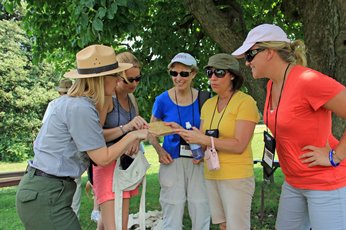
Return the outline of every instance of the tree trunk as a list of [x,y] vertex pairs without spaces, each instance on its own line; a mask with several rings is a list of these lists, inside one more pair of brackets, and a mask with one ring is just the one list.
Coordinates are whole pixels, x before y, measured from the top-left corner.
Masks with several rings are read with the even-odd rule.
[[[346,71],[346,2],[343,0],[311,0],[307,1],[291,0],[284,0],[283,4],[287,4],[287,9],[297,8],[303,24],[304,36],[304,41],[308,49],[308,66],[336,79],[338,81],[345,85],[346,79],[344,75]],[[226,52],[231,52],[240,46],[247,33],[244,22],[242,10],[239,4],[231,0],[224,1],[210,0],[185,0],[185,4],[189,10],[199,22],[207,34]],[[249,68],[245,67],[244,62],[240,60],[241,64],[241,71],[244,75],[245,79],[245,85],[248,89],[248,93],[254,97],[258,104],[260,111],[263,111],[265,96],[265,80],[254,80],[250,72]],[[344,119],[333,117],[333,132],[338,138],[342,135],[346,123]],[[223,2],[223,9],[216,4]]]
[[[304,30],[305,43],[308,49],[308,66],[321,72],[335,79],[345,85],[346,61],[346,2],[343,0],[326,0],[322,1],[318,0],[311,0],[309,1],[297,1],[297,7],[301,16]],[[333,116],[333,132],[337,137],[341,136],[345,128],[346,120]]]
[[[185,0],[185,5],[201,25],[206,33],[219,45],[224,52],[231,53],[241,45],[245,38],[248,32],[245,27],[242,10],[239,4],[230,0],[221,2],[227,2],[226,5],[218,6],[217,3],[222,1],[204,0]],[[266,80],[254,80],[249,68],[245,66],[245,61],[240,60],[240,70],[245,79],[244,84],[248,90],[248,93],[253,96],[256,102],[261,113],[263,110],[265,98],[265,84]]]

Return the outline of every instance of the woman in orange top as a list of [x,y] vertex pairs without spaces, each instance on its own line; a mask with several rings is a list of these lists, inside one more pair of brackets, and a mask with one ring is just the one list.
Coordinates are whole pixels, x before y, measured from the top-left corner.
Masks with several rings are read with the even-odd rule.
[[[250,31],[242,46],[232,53],[238,57],[245,57],[246,65],[251,68],[253,78],[269,78],[264,113],[264,120],[276,140],[276,145],[281,167],[286,177],[282,189],[276,223],[276,229],[324,229],[346,229],[346,166],[345,162],[336,167],[340,160],[341,153],[346,153],[344,137],[339,144],[331,132],[332,125],[330,113],[334,112],[346,119],[346,107],[341,105],[346,105],[346,92],[345,87],[331,78],[321,73],[306,67],[305,47],[303,42],[298,40],[291,43],[286,34],[279,26],[264,24],[256,27]],[[319,162],[316,157],[319,153],[327,159],[329,156],[327,167],[316,166]],[[309,145],[318,147],[305,147]],[[327,144],[331,144],[332,150]]]

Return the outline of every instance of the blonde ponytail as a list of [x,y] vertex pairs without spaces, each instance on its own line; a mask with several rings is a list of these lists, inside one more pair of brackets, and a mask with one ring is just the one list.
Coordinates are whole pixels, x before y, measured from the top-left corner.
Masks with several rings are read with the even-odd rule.
[[306,48],[304,42],[301,40],[295,40],[295,41],[291,43],[291,48],[293,51],[295,57],[296,63],[297,64],[304,66],[307,66],[306,52]]
[[266,48],[273,49],[277,51],[279,56],[285,61],[292,64],[298,64],[304,66],[308,65],[307,64],[306,53],[305,43],[301,40],[294,40],[296,41],[290,43],[288,42],[277,41],[263,42],[258,43],[259,48]]

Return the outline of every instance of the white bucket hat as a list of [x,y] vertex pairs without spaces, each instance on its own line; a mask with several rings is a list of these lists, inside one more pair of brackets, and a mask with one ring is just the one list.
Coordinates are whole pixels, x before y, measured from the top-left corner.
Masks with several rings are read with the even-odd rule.
[[240,47],[231,54],[235,56],[240,56],[242,55],[258,42],[280,41],[285,42],[291,42],[286,33],[278,26],[271,24],[263,24],[256,27],[251,30],[250,31],[247,36],[241,47]]
[[134,65],[127,63],[119,63],[116,58],[116,54],[113,48],[108,46],[100,45],[91,45],[78,52],[76,56],[77,65],[77,69],[68,72],[63,75],[67,78],[88,78],[102,76],[110,75],[124,71],[131,68]]

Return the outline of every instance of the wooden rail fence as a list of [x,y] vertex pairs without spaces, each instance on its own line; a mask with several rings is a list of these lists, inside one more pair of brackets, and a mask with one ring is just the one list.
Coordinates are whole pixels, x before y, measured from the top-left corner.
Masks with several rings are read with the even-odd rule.
[[18,185],[21,179],[25,172],[26,171],[16,171],[12,172],[1,172],[0,175],[0,188],[12,186],[14,186]]

